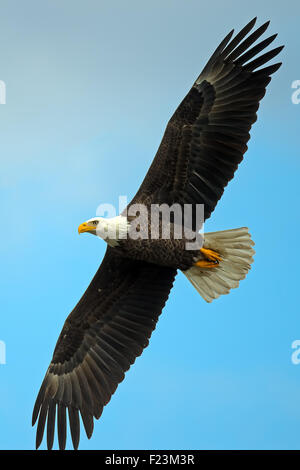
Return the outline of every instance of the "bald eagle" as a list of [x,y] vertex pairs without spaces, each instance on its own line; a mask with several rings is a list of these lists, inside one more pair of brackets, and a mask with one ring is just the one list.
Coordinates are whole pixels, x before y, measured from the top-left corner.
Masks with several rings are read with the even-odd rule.
[[32,420],[33,426],[37,420],[36,449],[40,446],[46,425],[48,450],[53,447],[56,417],[59,448],[65,449],[67,430],[67,410],[73,447],[78,448],[80,436],[80,416],[88,439],[93,434],[94,418],[98,419],[126,372],[147,345],[168,297],[178,270],[182,271],[204,299],[209,302],[236,287],[246,275],[253,260],[253,242],[246,227],[204,234],[201,245],[187,249],[187,236],[176,237],[174,217],[169,220],[170,237],[163,237],[161,231],[164,219],[160,216],[155,224],[147,220],[148,237],[130,236],[131,232],[138,233],[142,225],[135,223],[140,214],[129,215],[130,209],[136,204],[149,209],[164,204],[170,207],[175,204],[181,208],[191,206],[191,231],[197,234],[199,230],[196,206],[203,205],[203,222],[210,217],[226,186],[232,178],[247,149],[250,128],[257,118],[257,111],[273,73],[277,71],[282,63],[264,66],[282,50],[282,46],[260,54],[275,38],[276,34],[253,45],[267,29],[269,21],[252,32],[256,17],[233,37],[233,30],[227,35],[214,52],[190,90],[169,121],[156,155],[135,197],[120,215],[111,219],[98,217],[90,219],[79,226],[79,233],[87,232],[98,235],[108,243],[103,261],[86,291],[65,322],[54,350],[53,356],[36,399]]

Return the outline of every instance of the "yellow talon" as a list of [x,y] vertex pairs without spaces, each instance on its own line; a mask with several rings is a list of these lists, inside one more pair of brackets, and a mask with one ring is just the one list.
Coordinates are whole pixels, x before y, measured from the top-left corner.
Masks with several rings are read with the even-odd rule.
[[211,249],[200,248],[201,253],[205,256],[205,258],[211,261],[216,261],[218,262],[222,260],[220,254],[215,251]]
[[200,248],[201,253],[205,256],[206,259],[197,261],[195,264],[195,266],[203,268],[212,268],[217,266],[222,259],[220,255],[216,251],[209,249],[202,248],[201,250]]
[[203,268],[212,268],[217,266],[218,264],[219,263],[210,261],[204,260],[200,260],[195,263],[195,266]]

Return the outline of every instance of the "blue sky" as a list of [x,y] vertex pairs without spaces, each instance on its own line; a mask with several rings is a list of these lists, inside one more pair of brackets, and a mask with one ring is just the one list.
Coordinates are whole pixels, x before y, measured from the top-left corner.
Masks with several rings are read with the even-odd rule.
[[95,215],[96,207],[103,202],[116,204],[120,195],[133,196],[153,158],[168,120],[219,42],[234,27],[237,31],[256,15],[260,25],[270,18],[269,34],[280,33],[275,45],[287,45],[281,55],[283,65],[272,81],[260,108],[258,122],[254,125],[245,159],[206,226],[206,232],[248,225],[257,245],[254,267],[238,289],[208,306],[180,273],[149,346],[128,373],[95,427],[93,438],[89,442],[82,431],[80,449],[299,449],[300,393],[300,367],[291,363],[292,341],[300,339],[298,250],[299,226],[299,129],[300,105],[292,104],[292,82],[300,78],[298,33],[300,6],[296,1],[276,2],[255,0],[242,7],[239,1],[211,2],[169,0],[146,2],[131,0],[73,2],[69,1],[2,0],[0,20],[0,79],[5,81],[7,89],[6,105],[0,105],[1,138],[0,205],[2,228],[0,232],[0,295],[1,309],[0,340],[6,344],[6,365],[0,365],[0,449],[33,449],[36,431],[30,427],[32,407],[64,320],[84,292],[102,259],[106,244],[94,237],[77,235],[78,224]]

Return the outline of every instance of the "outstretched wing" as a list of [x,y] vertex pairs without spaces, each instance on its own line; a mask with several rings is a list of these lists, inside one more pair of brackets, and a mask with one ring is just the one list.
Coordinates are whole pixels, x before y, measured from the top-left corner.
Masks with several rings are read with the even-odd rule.
[[157,203],[204,204],[205,219],[209,217],[223,193],[225,187],[232,178],[247,149],[247,143],[251,126],[256,121],[259,102],[263,97],[272,74],[280,67],[281,63],[259,68],[277,55],[283,47],[278,47],[257,57],[275,38],[276,34],[252,46],[268,27],[269,21],[246,37],[255,24],[256,18],[247,25],[230,41],[233,31],[228,34],[216,50],[189,92],[170,119],[160,146],[151,166],[139,190],[131,203]]
[[91,437],[93,430],[93,418],[99,419],[104,406],[108,403],[118,384],[123,380],[125,372],[148,344],[149,339],[170,292],[176,274],[176,270],[118,257],[111,248],[108,248],[102,264],[82,298],[66,320],[56,345],[51,363],[47,371],[36,400],[32,420],[34,425],[38,418],[36,441],[37,449],[41,443],[47,420],[47,448],[52,449],[55,429],[55,419],[57,413],[57,430],[60,449],[64,449],[66,442],[66,410],[68,410],[70,429],[74,448],[78,447],[80,432],[80,414],[84,425],[87,436]]

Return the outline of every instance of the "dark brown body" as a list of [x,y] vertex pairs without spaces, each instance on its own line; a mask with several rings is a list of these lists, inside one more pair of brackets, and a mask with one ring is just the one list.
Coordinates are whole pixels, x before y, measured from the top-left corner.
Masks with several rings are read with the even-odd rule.
[[[196,234],[192,229],[185,227],[180,223],[176,223],[168,221],[160,212],[156,224],[154,219],[147,215],[146,220],[140,217],[126,217],[130,222],[127,238],[119,240],[117,245],[112,249],[118,254],[132,259],[149,262],[161,266],[165,266],[182,270],[187,270],[194,264],[196,260],[201,259],[200,249],[203,245],[203,238],[200,234]],[[150,210],[147,207],[147,214],[151,214]],[[175,218],[172,213],[170,219]]]

